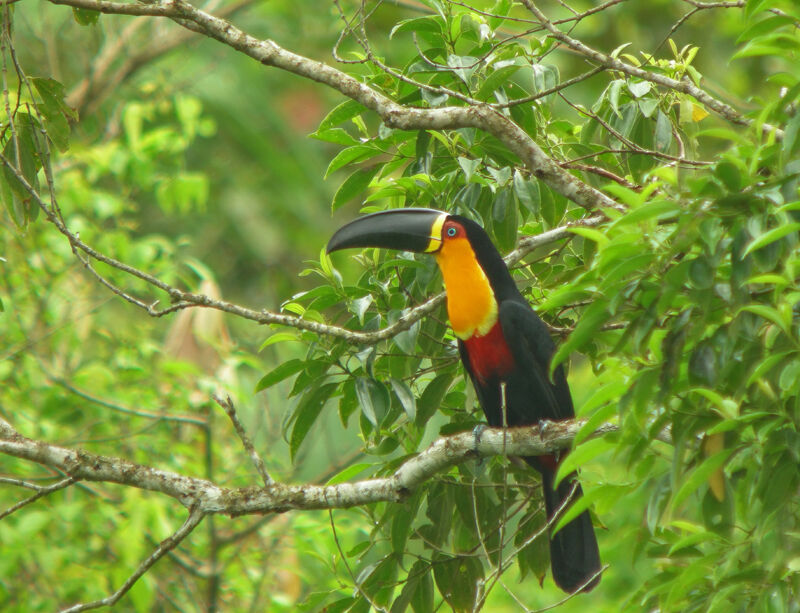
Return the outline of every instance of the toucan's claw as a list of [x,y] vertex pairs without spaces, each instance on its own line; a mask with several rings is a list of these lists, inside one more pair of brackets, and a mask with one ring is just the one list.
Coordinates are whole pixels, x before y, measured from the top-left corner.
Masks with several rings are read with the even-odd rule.
[[479,456],[478,448],[480,443],[481,436],[488,427],[486,424],[480,423],[474,427],[473,431],[474,441],[474,450],[475,454]]
[[547,431],[553,425],[553,421],[545,419],[541,419],[538,423],[540,440],[544,440],[544,437]]

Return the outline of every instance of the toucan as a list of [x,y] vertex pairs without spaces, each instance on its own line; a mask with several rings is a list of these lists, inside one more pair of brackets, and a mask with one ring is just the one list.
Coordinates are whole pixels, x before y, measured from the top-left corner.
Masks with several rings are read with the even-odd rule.
[[[406,208],[383,211],[364,216],[340,228],[329,241],[327,253],[345,248],[374,247],[433,254],[442,274],[446,292],[448,318],[457,340],[461,361],[471,380],[489,425],[495,427],[531,425],[574,417],[574,409],[563,367],[558,365],[550,378],[550,364],[555,348],[546,326],[521,294],[500,254],[483,228],[477,223],[465,217],[432,209]],[[566,592],[589,591],[598,583],[601,569],[598,546],[589,512],[584,511],[550,537],[551,570],[555,583]],[[576,475],[572,474],[554,486],[558,464],[564,456],[546,455],[522,458],[541,473],[548,521],[583,494]]]

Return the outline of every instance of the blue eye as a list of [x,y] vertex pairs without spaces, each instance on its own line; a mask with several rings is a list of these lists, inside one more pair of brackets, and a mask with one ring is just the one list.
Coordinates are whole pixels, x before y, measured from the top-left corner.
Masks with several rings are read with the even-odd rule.
[[454,237],[457,233],[457,231],[455,227],[451,227],[447,229],[447,235],[450,237]]

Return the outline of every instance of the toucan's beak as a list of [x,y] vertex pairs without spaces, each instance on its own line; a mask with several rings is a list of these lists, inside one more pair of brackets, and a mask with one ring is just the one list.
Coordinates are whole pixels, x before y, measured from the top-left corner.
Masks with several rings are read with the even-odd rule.
[[418,208],[408,208],[379,212],[362,217],[351,222],[340,228],[328,242],[327,253],[341,249],[357,247],[376,247],[432,254],[440,248],[442,227],[448,214],[438,210]]

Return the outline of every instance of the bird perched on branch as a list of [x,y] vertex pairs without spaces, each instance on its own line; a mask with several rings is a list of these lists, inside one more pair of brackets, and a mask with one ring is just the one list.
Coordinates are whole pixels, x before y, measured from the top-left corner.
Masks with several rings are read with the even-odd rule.
[[[574,410],[563,367],[558,365],[550,379],[550,362],[555,349],[546,327],[521,294],[501,256],[484,230],[472,220],[436,210],[410,208],[386,211],[364,216],[340,228],[331,239],[327,248],[328,252],[354,247],[375,247],[433,254],[441,271],[446,289],[448,318],[457,338],[461,360],[473,384],[489,425],[496,427],[528,425],[574,417]],[[556,584],[568,593],[591,590],[598,582],[601,568],[598,547],[589,512],[584,511],[550,537],[551,570]],[[541,473],[548,521],[561,512],[583,494],[574,472],[555,486],[555,475],[563,456],[547,455],[522,458]]]

